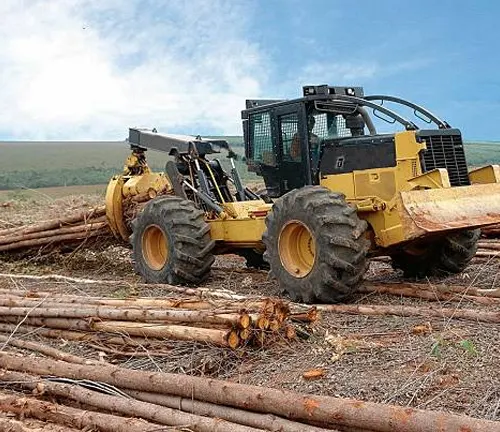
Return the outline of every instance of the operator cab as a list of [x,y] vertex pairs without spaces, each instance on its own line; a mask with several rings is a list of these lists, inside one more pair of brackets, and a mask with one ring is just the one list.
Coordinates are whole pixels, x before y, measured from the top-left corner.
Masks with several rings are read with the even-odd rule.
[[270,100],[247,100],[246,109],[242,114],[246,147],[246,155],[250,171],[253,171],[262,176],[265,182],[267,192],[270,197],[278,197],[289,191],[306,185],[319,183],[320,162],[325,143],[341,138],[365,135],[365,121],[350,105],[347,110],[338,108],[334,110],[316,103],[324,96],[341,94],[363,97],[363,89],[358,87],[307,86],[303,88],[304,98],[290,101]]
[[[415,131],[417,141],[426,142],[427,148],[421,154],[422,173],[437,168],[447,168],[452,186],[469,185],[460,130],[455,129],[423,107],[395,96],[377,95],[365,96],[362,87],[334,87],[325,85],[303,87],[303,97],[292,100],[246,100],[246,109],[242,111],[243,128],[248,169],[263,177],[268,196],[272,198],[279,197],[294,189],[307,185],[318,185],[324,176],[348,173],[358,170],[396,166],[395,133],[377,133],[373,120],[382,120],[388,124],[398,126],[398,130]],[[416,119],[428,124],[434,123],[438,129],[419,129],[418,125],[392,109],[392,105],[412,113]],[[374,119],[367,113],[369,109]]]

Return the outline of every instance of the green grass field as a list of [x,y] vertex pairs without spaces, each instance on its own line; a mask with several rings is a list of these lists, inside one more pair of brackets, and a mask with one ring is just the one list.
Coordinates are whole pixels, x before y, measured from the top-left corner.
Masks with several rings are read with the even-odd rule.
[[[114,174],[121,172],[125,160],[129,153],[129,148],[125,142],[0,142],[0,190],[17,190],[21,194],[29,194],[28,189],[49,188],[63,186],[105,185]],[[490,163],[500,163],[500,142],[466,142],[465,147],[469,165],[478,166]],[[147,155],[149,163],[153,169],[162,169],[169,157],[164,153],[149,151]],[[238,161],[238,168],[245,183],[259,180],[254,174],[247,172],[246,167],[243,161]],[[243,156],[242,137],[224,137],[230,142],[237,153]],[[220,158],[225,166],[230,166],[223,153]],[[6,193],[1,193],[4,198]]]

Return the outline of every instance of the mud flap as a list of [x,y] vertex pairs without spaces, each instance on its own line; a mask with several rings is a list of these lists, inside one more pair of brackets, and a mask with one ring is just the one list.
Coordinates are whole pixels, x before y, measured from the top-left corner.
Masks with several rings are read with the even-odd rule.
[[500,184],[475,184],[477,185],[448,188],[420,190],[405,192],[401,192],[398,205],[402,223],[403,232],[407,240],[427,234],[462,229],[470,229],[500,223]]

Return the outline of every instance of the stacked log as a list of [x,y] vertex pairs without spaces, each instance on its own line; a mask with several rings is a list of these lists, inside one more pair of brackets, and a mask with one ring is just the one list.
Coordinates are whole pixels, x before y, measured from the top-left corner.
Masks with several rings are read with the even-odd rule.
[[[0,322],[7,324],[16,324],[22,319],[22,326],[42,327],[47,337],[59,337],[65,335],[53,330],[67,332],[66,336],[74,340],[86,340],[88,333],[128,335],[129,337],[179,340],[210,343],[217,346],[233,348],[256,344],[263,345],[279,338],[291,339],[295,338],[294,321],[298,319],[292,315],[288,303],[278,299],[272,299],[233,301],[218,299],[205,300],[189,298],[151,298],[117,299],[68,295],[57,295],[57,298],[47,292],[30,293],[28,297],[19,292],[4,290],[0,302]],[[318,319],[314,309],[308,308],[299,318],[312,322]],[[0,330],[10,331],[12,328],[1,326]]]
[[[58,421],[57,413],[64,410],[65,404],[72,405],[77,402],[86,409],[85,416],[96,416],[96,411],[105,410],[113,415],[164,426],[181,427],[196,431],[233,431],[240,432],[271,431],[310,432],[339,431],[388,432],[399,430],[409,432],[459,431],[500,432],[500,422],[489,421],[460,415],[349,399],[298,393],[290,391],[247,385],[232,382],[178,374],[140,371],[103,364],[76,364],[64,361],[19,356],[0,352],[0,383],[15,389],[29,391],[32,395],[17,402],[11,397],[0,397],[0,411],[40,418],[50,412],[52,421]],[[56,397],[60,405],[47,407],[39,399],[45,397],[52,401]],[[98,430],[118,431],[136,429],[112,429],[112,422],[106,427],[94,427]],[[161,430],[148,425],[144,430]],[[66,410],[67,416],[76,415],[71,413]]]
[[72,214],[59,218],[25,226],[16,227],[0,230],[0,252],[17,251],[48,246],[54,246],[62,244],[69,244],[81,241],[90,238],[110,234],[105,214],[105,207],[101,206],[93,209]]
[[483,237],[490,238],[500,238],[500,224],[494,224],[496,225],[492,225],[485,227],[481,228],[482,233]]

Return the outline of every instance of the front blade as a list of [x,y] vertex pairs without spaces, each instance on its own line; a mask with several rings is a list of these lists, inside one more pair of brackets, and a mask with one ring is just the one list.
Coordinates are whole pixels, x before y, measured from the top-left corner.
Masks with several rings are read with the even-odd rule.
[[424,234],[468,228],[477,228],[483,226],[500,223],[500,184],[480,184],[476,185],[439,189],[418,190],[400,193],[400,210],[405,238],[410,239]]

